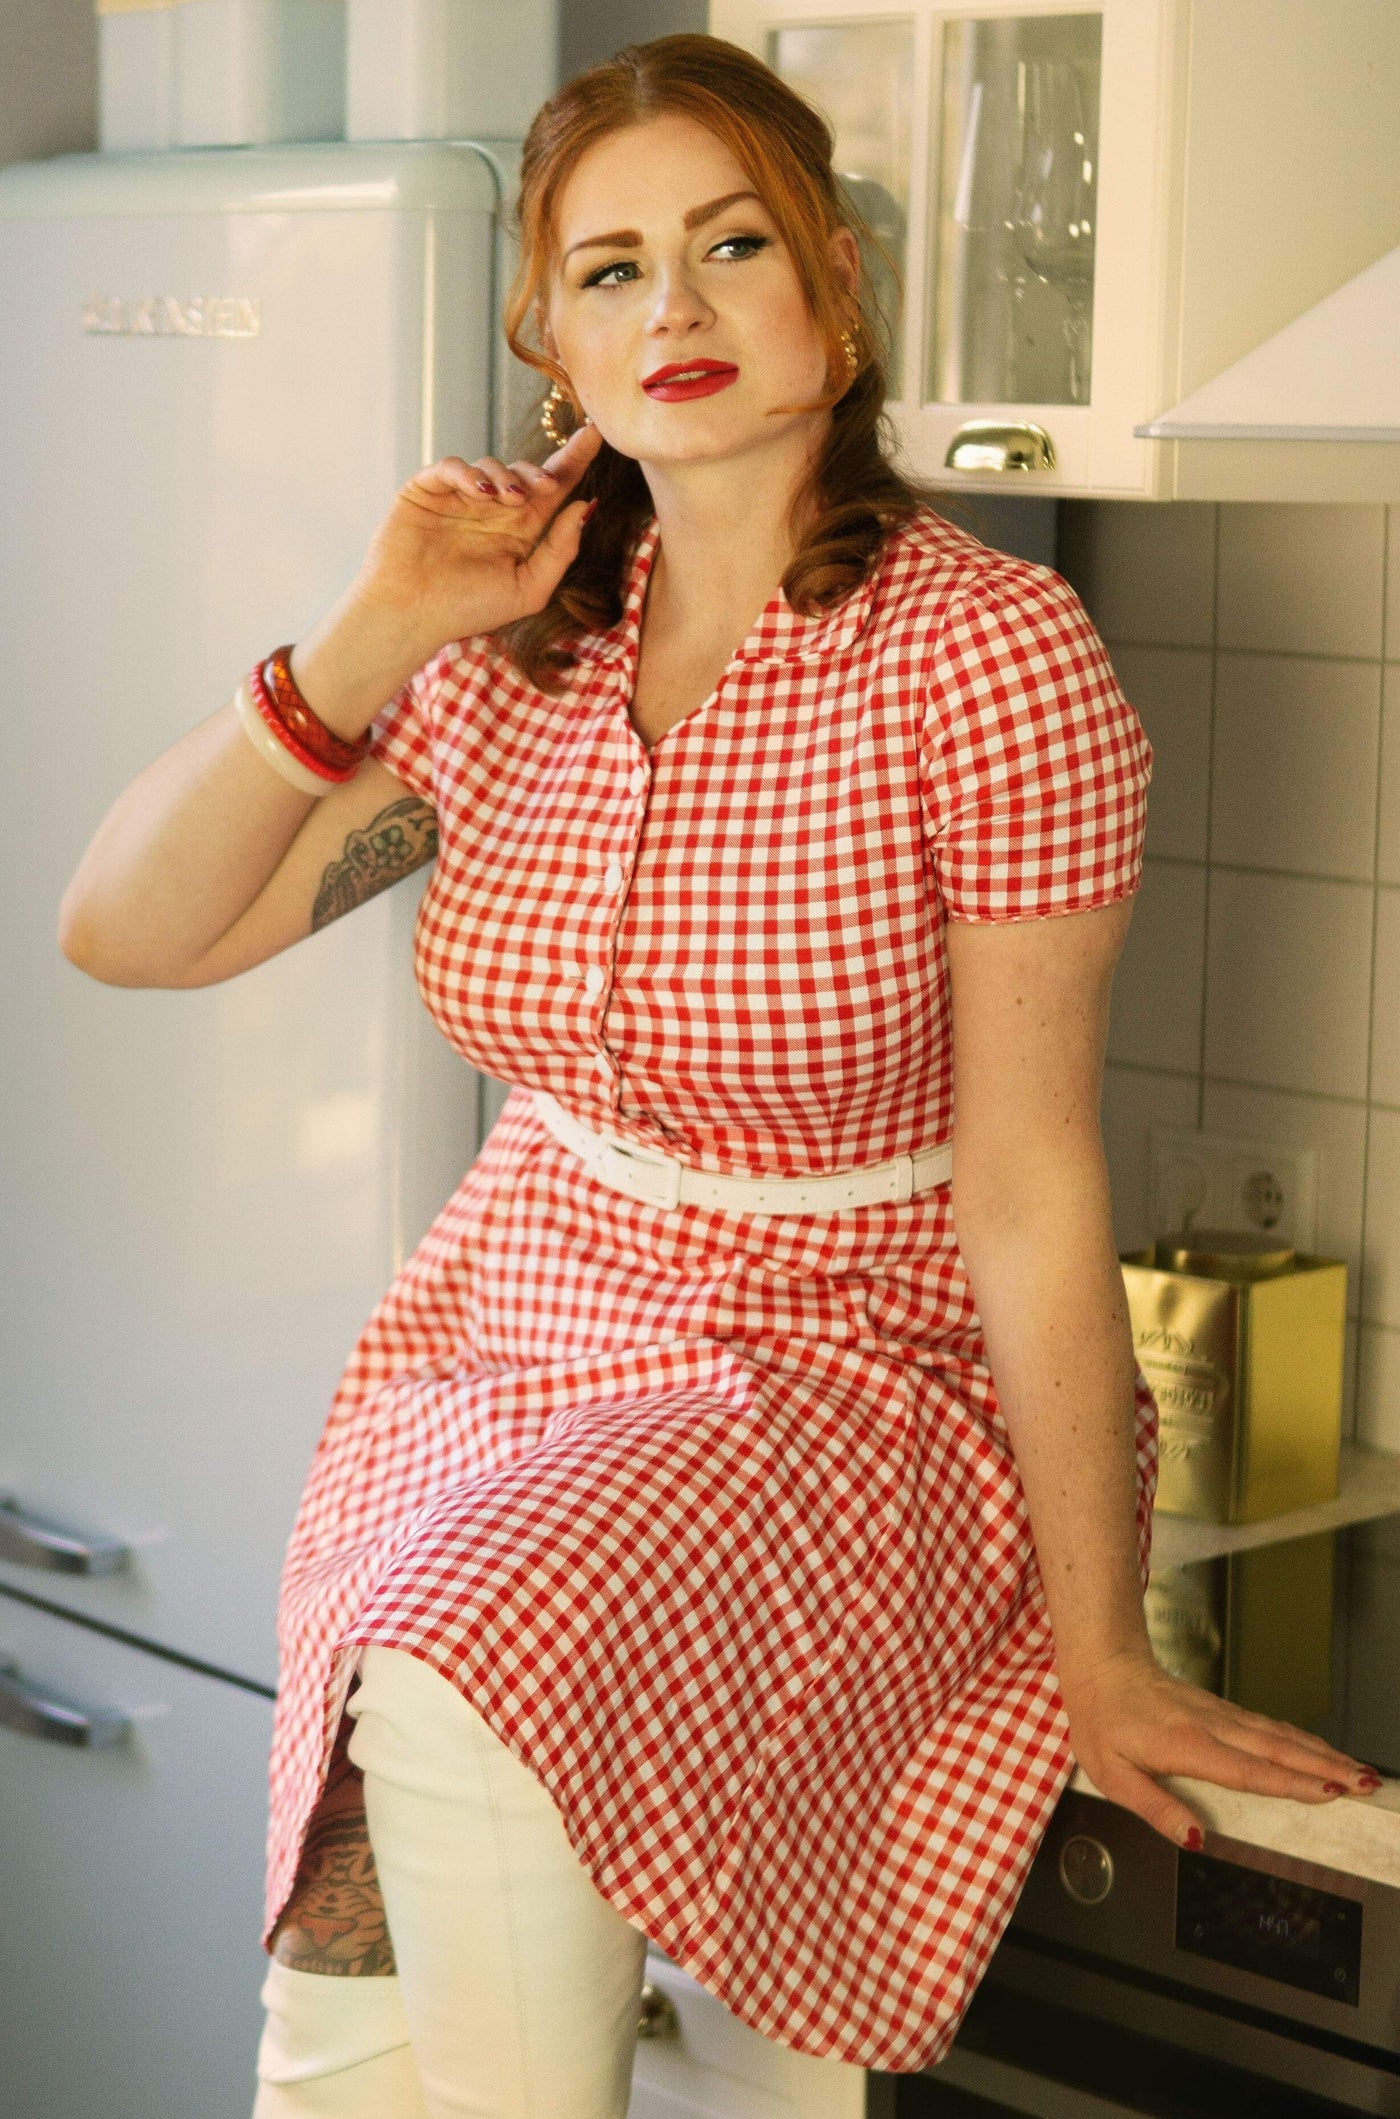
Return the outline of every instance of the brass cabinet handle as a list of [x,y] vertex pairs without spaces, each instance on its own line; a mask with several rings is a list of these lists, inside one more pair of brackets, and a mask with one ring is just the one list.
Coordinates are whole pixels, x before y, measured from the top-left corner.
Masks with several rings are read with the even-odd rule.
[[637,2034],[639,2039],[679,2039],[681,2032],[679,2017],[674,2004],[666,1993],[652,1982],[645,1982],[640,1991],[640,2020]]
[[0,1726],[67,1747],[102,1749],[121,1741],[131,1726],[128,1718],[119,1712],[105,1709],[88,1709],[24,1682],[15,1662],[0,1660]]
[[106,1576],[121,1571],[129,1563],[130,1547],[114,1538],[80,1536],[45,1519],[28,1513],[13,1494],[0,1495],[0,1560],[71,1575]]
[[977,420],[966,422],[955,434],[944,459],[947,468],[971,471],[1053,471],[1057,461],[1052,438],[1044,428],[1033,422],[1007,423]]

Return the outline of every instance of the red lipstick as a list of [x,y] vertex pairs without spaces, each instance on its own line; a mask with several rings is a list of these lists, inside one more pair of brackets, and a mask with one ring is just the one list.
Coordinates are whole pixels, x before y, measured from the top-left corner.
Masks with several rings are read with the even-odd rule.
[[732,364],[697,358],[690,361],[665,364],[643,380],[642,387],[650,397],[663,401],[678,401],[713,394],[729,385],[737,378],[738,368]]

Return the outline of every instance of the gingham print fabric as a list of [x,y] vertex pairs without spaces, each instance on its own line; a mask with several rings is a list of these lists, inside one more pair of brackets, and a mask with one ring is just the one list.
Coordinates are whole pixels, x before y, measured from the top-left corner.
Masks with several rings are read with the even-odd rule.
[[[953,1129],[945,918],[1029,918],[1102,906],[1137,888],[1150,748],[1081,604],[1056,572],[1002,555],[925,510],[888,542],[875,575],[828,613],[804,619],[776,592],[709,699],[647,750],[628,719],[655,520],[634,549],[619,623],[585,639],[559,697],[531,688],[486,639],[449,644],[376,721],[374,753],[437,808],[440,844],[413,945],[420,992],[442,1031],[473,1065],[516,1086],[480,1155],[365,1325],[332,1403],[287,1555],[279,1619],[283,1663],[272,1767],[267,1933],[285,1902],[362,1642],[406,1647],[456,1683],[551,1792],[596,1887],[749,2026],[799,2051],[908,2071],[940,2058],[995,1945],[1072,1763],[1030,1526],[943,1186],[912,1199],[804,1216],[645,1206],[604,1188],[543,1126],[527,1090],[544,1087],[592,1127],[730,1174],[802,1175],[862,1165],[940,1142]],[[1156,1407],[1137,1374],[1138,1548],[1145,1576],[1155,1473]]]

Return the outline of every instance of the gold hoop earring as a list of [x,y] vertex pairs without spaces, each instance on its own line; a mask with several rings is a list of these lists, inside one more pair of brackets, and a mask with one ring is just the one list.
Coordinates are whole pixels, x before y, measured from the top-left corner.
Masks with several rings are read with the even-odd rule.
[[544,432],[555,448],[561,448],[571,436],[559,431],[557,417],[559,411],[568,401],[557,380],[552,382],[550,390],[540,410],[539,419]]

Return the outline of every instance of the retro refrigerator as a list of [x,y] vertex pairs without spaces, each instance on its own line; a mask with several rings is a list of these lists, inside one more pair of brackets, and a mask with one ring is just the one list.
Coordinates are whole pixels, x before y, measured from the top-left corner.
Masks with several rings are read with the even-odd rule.
[[217,987],[175,992],[104,987],[66,962],[55,941],[59,898],[101,816],[132,776],[227,699],[257,654],[303,634],[348,583],[396,489],[424,461],[502,448],[512,414],[498,320],[505,257],[498,207],[514,166],[511,144],[427,141],[66,156],[0,170],[0,674],[8,805],[0,846],[3,904],[0,1345],[0,2108],[20,2119],[247,2119],[263,1957],[257,1945],[277,1573],[302,1479],[344,1361],[367,1314],[473,1159],[506,1091],[469,1070],[436,1031],[414,987],[410,940],[426,869],[265,964]]

